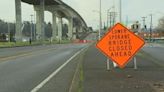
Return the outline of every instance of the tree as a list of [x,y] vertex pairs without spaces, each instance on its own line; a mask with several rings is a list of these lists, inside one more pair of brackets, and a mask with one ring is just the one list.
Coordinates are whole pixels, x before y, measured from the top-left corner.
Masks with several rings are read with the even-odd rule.
[[45,24],[45,35],[47,38],[51,38],[52,36],[52,24],[50,22],[47,24]]
[[67,24],[63,24],[62,36],[65,38],[69,37],[68,36],[67,34],[68,32],[68,25]]
[[155,28],[157,32],[161,34],[161,35],[164,34],[164,15],[163,17],[159,19],[158,26]]
[[[13,41],[15,33],[15,23],[12,23],[6,22],[0,19],[0,32],[1,36],[0,39],[5,39],[6,38],[5,35],[10,34],[10,41]],[[9,31],[9,29],[10,29],[10,30]],[[9,32],[10,32],[10,33],[9,34]]]
[[26,36],[30,37],[31,35],[31,25],[29,21],[25,21],[24,23],[24,27],[22,31],[22,33],[25,37]]

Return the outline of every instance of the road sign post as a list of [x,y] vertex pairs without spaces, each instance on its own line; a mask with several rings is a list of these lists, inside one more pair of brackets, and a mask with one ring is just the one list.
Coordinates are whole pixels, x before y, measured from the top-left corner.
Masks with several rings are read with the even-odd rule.
[[130,59],[134,57],[134,56],[144,44],[145,42],[140,37],[136,35],[131,31],[121,24],[119,23],[118,23],[110,29],[108,31],[98,42],[96,45],[97,48],[104,53],[104,54],[118,65],[118,67],[123,68],[124,68],[127,63],[128,63]]
[[134,59],[134,69],[137,70],[138,69],[137,66],[137,61],[135,56]]
[[106,63],[108,72],[110,69],[110,63],[108,57],[107,59],[107,62]]

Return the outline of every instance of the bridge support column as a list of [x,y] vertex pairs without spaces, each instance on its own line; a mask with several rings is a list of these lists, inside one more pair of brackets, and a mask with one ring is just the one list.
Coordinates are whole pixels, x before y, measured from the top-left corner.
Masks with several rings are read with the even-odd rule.
[[43,31],[44,27],[42,23],[44,23],[43,16],[43,12],[40,10],[36,10],[36,28],[37,40],[43,40],[44,36],[43,38],[44,32]]
[[68,36],[71,41],[73,38],[73,18],[71,18],[69,19],[68,28]]
[[21,0],[15,0],[15,6],[16,14],[15,12],[16,16],[16,32],[15,37],[16,41],[22,41],[22,18],[21,14],[22,16],[21,11]]
[[52,36],[53,40],[55,40],[57,35],[57,25],[56,20],[57,16],[56,18],[56,13],[54,12],[52,12],[53,21],[52,22],[52,31],[53,29]]
[[84,31],[82,25],[80,28],[80,32],[83,32]]
[[36,35],[37,38],[35,39],[40,40],[44,40],[45,38],[44,25],[44,8],[40,6],[34,6],[36,13],[36,31],[37,37]]
[[62,39],[62,17],[58,17],[58,39],[60,43]]
[[80,26],[79,29],[80,34],[78,35],[81,37],[83,37],[83,35],[86,35],[84,31],[82,26]]
[[77,34],[76,31],[77,30],[76,27],[73,27],[73,39],[77,39],[76,34]]

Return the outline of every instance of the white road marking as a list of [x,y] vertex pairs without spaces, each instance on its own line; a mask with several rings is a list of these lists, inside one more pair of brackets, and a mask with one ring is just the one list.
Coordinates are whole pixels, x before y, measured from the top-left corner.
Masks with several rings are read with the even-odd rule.
[[44,80],[34,88],[30,91],[32,92],[36,92],[41,88],[51,79],[63,68],[74,58],[79,54],[85,49],[87,48],[84,48],[82,49],[76,53],[63,64],[50,75]]
[[33,53],[37,53],[45,51],[45,52],[48,51],[55,50],[57,48],[52,48],[54,49],[45,49],[33,52],[34,51],[23,52],[17,55],[10,56],[6,57],[2,57],[2,59],[0,56],[0,61],[5,61],[10,60],[21,57],[29,56],[33,54]]

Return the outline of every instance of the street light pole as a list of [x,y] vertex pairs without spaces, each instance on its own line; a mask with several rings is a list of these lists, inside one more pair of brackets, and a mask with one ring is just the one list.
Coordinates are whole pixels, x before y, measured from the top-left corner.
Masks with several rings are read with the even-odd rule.
[[119,0],[119,22],[122,22],[122,2],[123,1]]
[[107,10],[107,28],[108,28],[109,16],[109,10]]
[[101,0],[100,1],[100,5],[99,9],[100,7],[99,14],[99,18],[100,16],[99,23],[100,21],[99,26],[99,35],[98,39],[100,40],[101,36],[101,32],[102,24],[101,11]]
[[40,0],[40,4],[42,13],[42,15],[41,15],[43,19],[42,20],[41,27],[42,25],[41,34],[41,41],[44,41],[45,39],[45,28],[44,17],[45,5],[45,0]]
[[33,19],[33,15],[31,13],[30,17],[31,16],[31,30],[30,34],[31,32],[30,37],[31,41],[33,38],[32,36],[33,32],[33,26],[32,28],[33,24],[33,20],[32,19]]
[[7,23],[8,27],[8,41],[10,44],[10,23],[9,22]]
[[150,24],[150,38],[149,39],[151,43],[152,35],[152,25],[153,27],[152,20],[152,14],[150,14],[150,19],[151,17]]
[[34,11],[34,18],[33,16],[34,20],[33,23],[34,23],[33,27],[34,25],[33,30],[34,35],[33,39],[36,40],[36,19],[35,21],[36,17],[36,13]]

